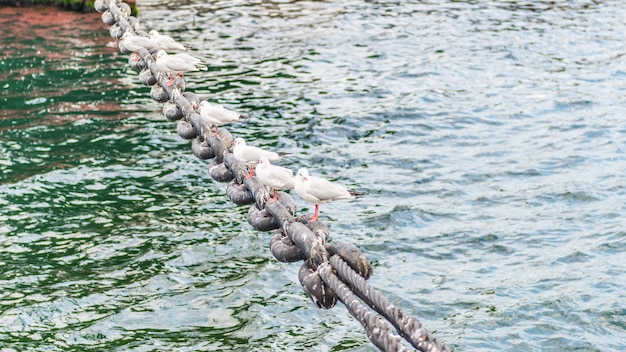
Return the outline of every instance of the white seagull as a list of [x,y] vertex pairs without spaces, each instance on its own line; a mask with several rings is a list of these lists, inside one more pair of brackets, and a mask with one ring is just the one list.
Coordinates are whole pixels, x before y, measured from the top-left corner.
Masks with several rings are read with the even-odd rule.
[[170,80],[166,83],[170,86],[173,82],[173,78],[172,74],[181,75],[184,77],[184,73],[191,71],[196,71],[202,69],[206,69],[206,66],[202,60],[185,53],[169,55],[163,50],[159,50],[156,55],[156,66],[162,71],[170,74]]
[[341,185],[333,183],[323,178],[310,176],[306,168],[299,169],[295,178],[294,187],[297,194],[304,200],[315,204],[315,214],[308,219],[312,222],[316,221],[318,219],[319,211],[319,204],[326,203],[336,200],[343,199],[351,199],[362,193],[353,192]]
[[233,111],[227,109],[220,105],[211,104],[207,101],[201,101],[200,104],[200,114],[203,120],[211,126],[216,126],[215,132],[211,133],[214,135],[217,135],[219,126],[247,118],[247,117],[239,114]]
[[155,48],[166,51],[171,50],[186,50],[185,46],[177,42],[171,37],[167,35],[163,35],[159,34],[156,30],[150,30],[148,34],[150,40],[153,44]]
[[287,154],[280,154],[275,152],[269,151],[253,146],[246,145],[245,139],[239,137],[234,140],[233,154],[236,159],[251,168],[249,176],[254,176],[254,167],[256,167],[259,161],[262,157],[266,157],[270,161],[277,161]]
[[122,35],[120,40],[125,48],[129,51],[134,52],[138,52],[141,48],[145,48],[151,51],[154,49],[154,43],[147,37],[139,36],[132,34],[129,30]]
[[270,164],[270,162],[267,157],[261,157],[256,168],[256,175],[261,182],[266,186],[274,189],[274,196],[268,202],[273,202],[277,200],[277,190],[288,190],[294,187],[295,178],[294,178],[292,170],[287,168]]

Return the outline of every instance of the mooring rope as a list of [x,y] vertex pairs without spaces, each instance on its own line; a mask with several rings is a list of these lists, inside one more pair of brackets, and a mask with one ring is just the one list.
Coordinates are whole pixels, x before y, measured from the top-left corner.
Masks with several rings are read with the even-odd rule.
[[[372,275],[373,267],[355,245],[339,242],[327,243],[329,235],[328,229],[321,220],[310,222],[307,214],[294,217],[296,209],[295,200],[286,192],[278,192],[278,201],[268,202],[270,195],[266,187],[255,177],[248,177],[247,167],[233,156],[232,147],[234,139],[230,132],[224,128],[219,128],[218,133],[210,133],[210,125],[202,119],[199,113],[200,99],[192,92],[185,91],[186,81],[181,77],[175,77],[172,84],[167,84],[166,73],[157,66],[152,51],[142,47],[128,59],[130,67],[137,71],[141,83],[152,88],[150,94],[154,100],[164,103],[163,114],[169,120],[178,121],[177,132],[183,139],[192,140],[192,153],[202,160],[212,159],[209,169],[210,177],[219,182],[230,182],[226,191],[227,197],[237,205],[252,204],[248,213],[248,221],[256,230],[265,231],[278,230],[270,242],[270,249],[275,258],[283,262],[304,261],[298,276],[304,290],[318,307],[330,309],[340,300],[363,327],[370,341],[383,351],[407,351],[412,350],[403,344],[403,339],[420,351],[428,352],[451,351],[450,347],[435,338],[417,321],[392,304],[365,281]],[[96,0],[93,7],[102,14],[102,21],[109,26],[112,38],[119,39],[127,32],[145,38],[149,34],[141,28],[138,19],[131,15],[130,7],[120,0]],[[120,40],[119,46],[121,53],[131,53]]]

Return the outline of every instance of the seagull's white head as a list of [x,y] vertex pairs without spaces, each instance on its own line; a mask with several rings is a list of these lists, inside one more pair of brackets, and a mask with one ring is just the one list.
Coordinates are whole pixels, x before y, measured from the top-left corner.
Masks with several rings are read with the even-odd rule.
[[258,167],[259,166],[269,166],[270,164],[270,162],[268,158],[264,156],[259,159]]
[[167,53],[163,50],[159,50],[156,55],[156,57],[157,59],[167,56]]
[[150,30],[148,33],[148,35],[151,39],[152,38],[158,35],[158,32],[157,31],[153,29],[154,30]]
[[300,168],[297,173],[297,176],[303,180],[306,181],[309,175],[308,170],[305,168]]
[[244,139],[240,137],[239,137],[234,140],[234,145],[237,146],[245,146],[246,144]]

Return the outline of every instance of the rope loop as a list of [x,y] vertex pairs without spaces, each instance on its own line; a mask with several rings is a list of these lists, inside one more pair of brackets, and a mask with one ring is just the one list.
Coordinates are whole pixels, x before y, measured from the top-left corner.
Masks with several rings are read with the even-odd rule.
[[119,40],[122,36],[124,32],[120,26],[116,23],[109,28],[109,31],[112,38],[117,39]]
[[183,113],[181,109],[175,104],[170,102],[166,102],[163,106],[163,114],[168,120],[172,121],[176,121],[182,119],[183,115]]
[[167,102],[169,99],[169,97],[167,93],[161,86],[157,85],[152,85],[150,95],[153,100],[154,100],[161,103]]
[[130,15],[126,17],[126,19],[130,26],[130,31],[139,32],[140,32],[140,23],[137,17]]
[[122,2],[121,1],[116,4],[120,10],[120,11],[124,17],[128,17],[131,15],[132,11],[130,5],[126,4],[128,3]]
[[[195,93],[188,91],[183,91],[182,96],[187,100],[189,104],[182,104],[180,105],[184,107],[184,112],[185,116],[189,117],[191,113],[196,113],[200,104],[200,98]],[[183,79],[182,82],[186,82]]]
[[141,66],[145,66],[140,58],[138,59],[132,59],[132,55],[130,60],[129,58],[129,62],[132,68],[140,71],[138,77],[141,83],[146,86],[153,86],[156,84],[157,80],[150,70],[146,68],[141,68]]
[[215,157],[215,154],[212,148],[208,144],[205,140],[198,136],[197,138],[193,139],[192,144],[192,151],[195,156],[200,159],[203,160],[211,159]]
[[246,187],[244,184],[238,183],[234,180],[228,184],[226,191],[228,198],[234,203],[238,205],[246,205],[254,203],[254,198],[252,194]]
[[[258,209],[266,209],[266,202],[270,197],[269,193],[266,187],[259,181],[257,177],[247,177],[243,179],[243,183],[248,189],[252,194],[255,200],[255,204]],[[227,154],[232,156],[232,153]]]
[[195,128],[186,120],[183,119],[178,122],[177,127],[177,132],[180,137],[184,139],[189,140],[193,139],[197,137],[197,133]]
[[[170,94],[171,94],[170,89],[177,89],[181,92],[185,91],[186,86],[186,82],[182,77],[178,76],[172,76],[172,83],[166,83],[165,86],[161,85],[159,85],[160,87]],[[167,99],[166,101],[170,100],[171,99]]]
[[[224,155],[228,153],[232,137],[226,129],[225,132],[221,132],[223,135],[216,135],[213,133],[205,133],[204,136],[207,141],[215,153],[215,160],[220,163],[224,163]],[[197,123],[199,115],[200,114],[194,113],[190,119],[190,121],[196,128],[196,130],[205,130],[207,127]],[[223,167],[228,168],[226,164]]]
[[217,182],[226,182],[231,181],[234,177],[230,169],[229,170],[223,162],[218,162],[217,158],[214,158],[210,164],[208,168],[210,176]]
[[[285,192],[279,191],[278,190],[277,195],[278,195],[276,203],[279,203],[287,212],[292,218],[295,213],[296,211],[296,203],[294,198],[289,194]],[[271,204],[272,203],[267,203],[265,208],[267,209],[269,204]]]
[[307,258],[289,238],[285,233],[283,229],[279,229],[272,238],[270,242],[270,250],[274,257],[278,260],[282,262],[290,263],[304,260]]
[[333,242],[326,245],[326,248],[330,255],[332,261],[332,256],[337,255],[347,263],[352,270],[366,280],[372,276],[373,272],[373,268],[367,259],[355,245],[343,242]]
[[298,278],[304,290],[318,308],[331,309],[337,304],[337,297],[332,289],[323,281],[318,272],[317,268],[314,269],[313,265],[309,261],[305,261],[302,265],[299,271]]
[[107,10],[108,8],[106,4],[105,4],[103,0],[95,0],[94,3],[94,9],[99,12],[101,13]]
[[[296,208],[295,200],[288,194],[284,192],[278,192],[278,197],[277,201],[265,203],[265,207],[261,209],[256,205],[252,206],[248,213],[248,221],[253,227],[259,231],[269,231],[281,228],[283,225],[286,219],[293,218]],[[282,213],[281,215],[277,216],[269,210],[270,204],[281,207]],[[269,193],[264,187],[259,189],[259,192],[265,192],[265,199],[269,198]],[[281,217],[284,219],[281,221]]]
[[328,261],[329,255],[324,246],[323,241],[319,238],[305,225],[299,222],[291,222],[286,230],[289,237],[296,245],[303,252],[310,262],[312,267],[314,268],[323,263]]
[[251,226],[258,231],[265,232],[278,229],[279,225],[273,216],[265,209],[260,209],[255,205],[250,207],[248,214],[248,221]]
[[[146,63],[142,60],[140,56],[136,55],[130,55],[129,58],[129,65],[134,71],[139,72],[140,72],[147,69]],[[156,76],[153,84],[147,84],[142,82],[142,84],[147,85],[151,85],[149,86],[156,84]],[[151,72],[150,71],[150,76],[153,76]],[[148,73],[144,73],[145,76]],[[141,80],[141,75],[140,77],[140,82]]]
[[324,245],[327,241],[330,236],[328,227],[322,221],[318,221],[310,222],[310,215],[306,214],[298,216],[295,220],[304,224],[308,227],[311,231]]
[[110,26],[116,23],[116,21],[112,13],[107,9],[107,10],[102,13],[101,18],[103,22],[105,24]]

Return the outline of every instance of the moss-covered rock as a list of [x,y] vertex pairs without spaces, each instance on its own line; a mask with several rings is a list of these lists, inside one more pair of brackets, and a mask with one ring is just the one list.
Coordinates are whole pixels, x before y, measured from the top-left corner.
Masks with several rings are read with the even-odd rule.
[[[0,0],[0,5],[23,6],[48,5],[55,5],[72,10],[79,11],[95,11],[94,6],[94,0]],[[135,0],[131,1],[124,1],[129,4],[131,8],[132,14],[136,16],[138,11],[136,5]]]

